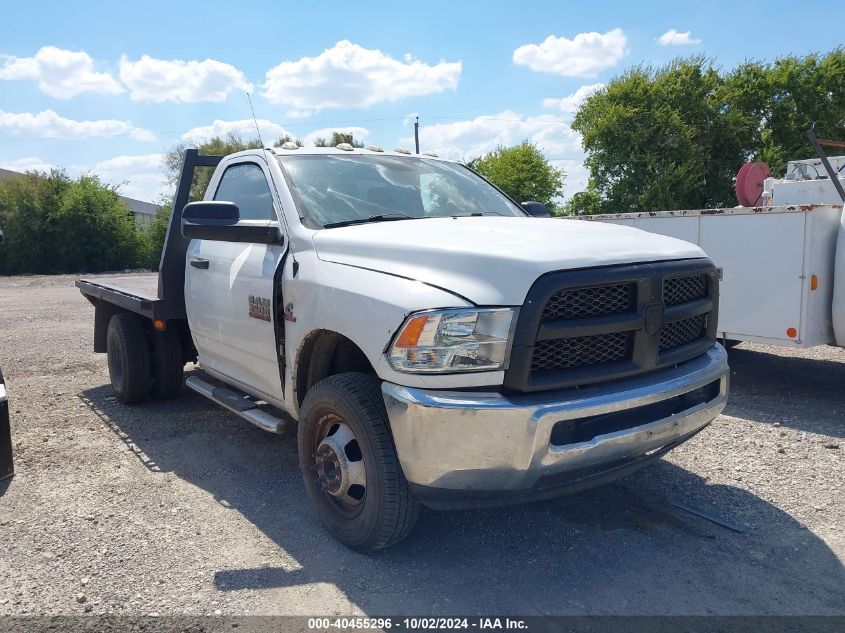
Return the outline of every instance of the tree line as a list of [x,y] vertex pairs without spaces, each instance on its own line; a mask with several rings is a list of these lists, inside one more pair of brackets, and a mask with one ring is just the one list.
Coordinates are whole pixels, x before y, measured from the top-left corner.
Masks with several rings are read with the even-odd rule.
[[32,173],[4,179],[0,184],[0,228],[5,236],[0,248],[0,274],[87,272],[141,267],[147,268],[157,265],[161,247],[151,228],[139,227],[118,194],[117,188],[103,183],[94,175],[86,175],[73,179],[61,170],[53,170],[48,173]]
[[663,67],[637,66],[615,78],[580,105],[571,127],[582,135],[589,178],[588,189],[572,197],[566,209],[571,214],[668,210],[736,206],[732,182],[740,166],[748,160],[768,162],[773,174],[783,176],[787,161],[814,155],[805,135],[807,129],[814,128],[819,137],[845,139],[845,49],[839,48],[824,55],[788,56],[769,63],[748,61],[728,72],[722,71],[704,57],[678,59]]

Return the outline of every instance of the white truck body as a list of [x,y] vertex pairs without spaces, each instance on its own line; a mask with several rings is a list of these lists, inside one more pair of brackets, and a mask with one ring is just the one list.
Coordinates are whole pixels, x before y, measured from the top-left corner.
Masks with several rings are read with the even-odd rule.
[[[764,206],[594,215],[583,219],[634,227],[657,234],[679,238],[698,245],[714,260],[722,275],[718,332],[721,339],[806,348],[824,344],[845,346],[845,210],[832,181],[824,175],[824,168],[820,159],[789,161],[786,177],[765,179],[761,201]],[[845,174],[845,156],[829,158],[835,172]]]

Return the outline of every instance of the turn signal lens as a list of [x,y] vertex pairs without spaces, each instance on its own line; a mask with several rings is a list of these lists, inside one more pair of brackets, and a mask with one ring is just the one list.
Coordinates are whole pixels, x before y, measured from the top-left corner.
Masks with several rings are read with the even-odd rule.
[[797,335],[797,329],[793,327],[789,327],[786,331],[787,336],[790,338],[795,338]]
[[811,290],[817,290],[818,288],[819,283],[818,276],[816,275],[811,275],[811,285],[810,283]]
[[434,310],[412,314],[400,329],[388,351],[389,361],[397,371],[421,372],[485,371],[506,368],[511,329],[516,311],[510,308],[470,309]]
[[423,329],[428,321],[428,317],[422,316],[418,316],[410,319],[400,333],[394,345],[396,348],[409,348],[416,347]]
[[163,331],[166,329],[166,325],[165,321],[160,319],[157,319],[153,321],[153,325],[155,329],[159,331]]

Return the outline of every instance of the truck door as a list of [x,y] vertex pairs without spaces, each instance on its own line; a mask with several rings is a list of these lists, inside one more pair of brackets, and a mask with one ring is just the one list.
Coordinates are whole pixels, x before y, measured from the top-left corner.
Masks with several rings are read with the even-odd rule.
[[[203,240],[192,240],[188,248],[185,289],[186,307],[189,324],[200,362],[207,371],[258,395],[268,396],[282,402],[283,394],[275,337],[273,303],[275,274],[287,246],[287,238],[283,244],[259,244]],[[233,202],[239,206],[241,220],[255,220],[279,222],[281,208],[269,183],[270,175],[265,162],[257,156],[241,158],[227,164],[217,184],[212,180],[205,198]],[[213,186],[214,194],[209,196]]]

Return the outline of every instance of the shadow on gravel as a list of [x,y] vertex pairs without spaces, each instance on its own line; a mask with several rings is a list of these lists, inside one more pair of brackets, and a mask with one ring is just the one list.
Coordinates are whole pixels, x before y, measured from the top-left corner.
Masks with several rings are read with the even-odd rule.
[[0,498],[2,498],[10,487],[12,482],[12,477],[8,478],[0,481]]
[[[172,401],[124,408],[113,400],[108,385],[79,394],[148,467],[152,477],[167,471],[227,502],[299,563],[295,570],[274,566],[226,569],[224,557],[213,581],[220,591],[265,590],[282,611],[296,610],[284,588],[325,583],[335,585],[366,614],[763,614],[841,614],[845,603],[845,573],[839,560],[821,539],[767,501],[736,487],[708,484],[704,479],[664,461],[612,485],[554,501],[482,511],[426,513],[409,539],[386,551],[367,556],[348,551],[325,533],[310,507],[298,474],[295,438],[267,435],[195,394],[187,393]],[[671,502],[681,502],[745,527],[741,534],[677,509]]]
[[845,438],[845,363],[826,360],[781,356],[738,347],[729,351],[729,361],[731,369],[731,393],[726,414],[764,423],[777,423],[803,431]]

